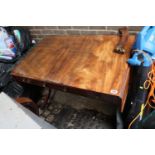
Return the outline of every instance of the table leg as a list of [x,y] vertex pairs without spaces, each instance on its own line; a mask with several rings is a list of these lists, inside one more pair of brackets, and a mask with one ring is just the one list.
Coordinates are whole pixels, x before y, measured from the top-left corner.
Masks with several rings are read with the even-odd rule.
[[49,87],[48,92],[48,93],[45,99],[44,105],[47,106],[48,105],[51,92],[51,89]]
[[[54,97],[56,93],[56,90],[50,88],[48,88],[48,92],[46,96],[45,97],[44,104],[40,107],[43,109],[48,107],[50,103],[49,100],[53,100]],[[52,89],[53,90],[53,94],[52,91]],[[52,97],[51,95],[52,93]]]

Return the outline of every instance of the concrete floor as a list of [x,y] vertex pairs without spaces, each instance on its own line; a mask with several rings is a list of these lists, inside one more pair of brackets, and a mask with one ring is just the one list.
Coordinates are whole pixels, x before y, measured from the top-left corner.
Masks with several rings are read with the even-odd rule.
[[[90,128],[91,129],[102,128],[104,129],[115,128],[115,115],[116,107],[109,106],[109,105],[104,103],[103,101],[92,99],[78,95],[73,94],[60,91],[56,91],[54,98],[52,98],[52,94],[51,92],[51,97],[49,101],[49,106],[43,109],[40,109],[40,117],[44,118],[46,121],[54,125],[58,128],[70,128],[77,129],[82,128],[86,129]],[[40,104],[45,101],[41,99],[38,104]],[[48,90],[44,90],[44,94],[46,94]]]
[[48,129],[54,129],[55,127],[45,121],[33,113],[32,112],[21,105],[17,103],[12,99],[4,93],[0,93],[0,129],[43,129],[41,128]]

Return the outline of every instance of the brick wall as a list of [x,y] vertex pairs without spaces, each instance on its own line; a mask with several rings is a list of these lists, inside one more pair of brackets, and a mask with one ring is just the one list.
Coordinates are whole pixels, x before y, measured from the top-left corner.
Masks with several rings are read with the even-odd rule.
[[[25,27],[29,30],[32,37],[34,39],[38,42],[39,41],[45,37],[49,35],[82,35],[89,34],[93,35],[98,34],[117,34],[118,28],[122,27],[120,26],[28,26],[30,27]],[[129,31],[131,34],[135,34],[136,33],[140,30],[141,30],[142,26],[129,26]]]

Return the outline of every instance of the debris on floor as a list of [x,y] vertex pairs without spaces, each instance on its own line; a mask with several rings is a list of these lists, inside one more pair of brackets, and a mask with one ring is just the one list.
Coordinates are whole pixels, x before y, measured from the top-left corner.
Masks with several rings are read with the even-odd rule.
[[[116,128],[115,125],[115,117],[107,115],[101,112],[97,112],[99,111],[83,108],[75,108],[68,103],[68,105],[64,103],[56,102],[55,99],[51,100],[49,106],[44,108],[45,109],[40,109],[40,117],[44,118],[46,121],[52,124],[57,128],[62,129],[103,129]],[[62,96],[58,93],[56,91],[56,96],[59,94],[60,99]],[[80,103],[79,106],[81,106]],[[78,95],[77,98],[79,97]]]

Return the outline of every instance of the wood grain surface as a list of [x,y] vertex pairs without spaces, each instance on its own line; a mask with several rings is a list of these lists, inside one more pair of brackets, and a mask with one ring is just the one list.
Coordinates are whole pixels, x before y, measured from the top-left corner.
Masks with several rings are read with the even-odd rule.
[[135,36],[129,36],[128,42],[125,46],[126,53],[122,55],[114,52],[114,50],[119,40],[119,37],[115,35],[84,35],[82,36],[52,36],[48,37],[43,40],[38,44],[27,54],[25,58],[18,63],[13,70],[12,73],[13,76],[18,79],[25,82],[37,84],[39,83],[43,86],[49,86],[53,84],[60,86],[64,86],[75,89],[80,90],[84,93],[88,91],[105,95],[108,95],[112,100],[112,97],[117,97],[121,100],[122,104],[122,109],[123,111],[124,103],[126,98],[128,86],[129,76],[129,71],[130,69],[127,63],[127,59],[129,58],[131,48],[135,40]]

